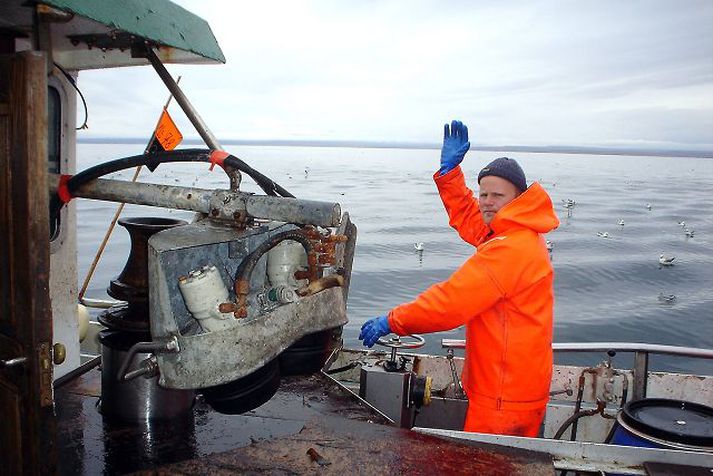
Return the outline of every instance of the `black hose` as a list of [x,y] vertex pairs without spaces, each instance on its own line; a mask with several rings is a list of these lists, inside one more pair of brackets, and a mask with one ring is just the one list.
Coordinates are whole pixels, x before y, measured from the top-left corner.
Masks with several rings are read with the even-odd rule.
[[553,437],[553,439],[559,439],[569,426],[571,424],[576,421],[580,418],[586,416],[590,416],[598,413],[602,410],[598,408],[595,409],[579,411],[570,416],[560,427],[557,431]]
[[341,367],[336,368],[325,371],[326,374],[331,375],[347,371],[355,368],[363,364],[359,361],[355,361]]
[[282,242],[288,240],[293,240],[298,242],[303,246],[305,253],[309,256],[313,249],[308,237],[304,235],[301,231],[293,229],[276,234],[267,239],[254,250],[241,262],[236,271],[235,276],[235,284],[244,279],[248,281],[253,269],[261,257],[267,252]]
[[[72,196],[82,185],[100,177],[123,170],[143,165],[153,170],[161,163],[172,162],[210,162],[212,150],[207,149],[179,149],[168,151],[157,151],[145,154],[122,158],[96,165],[85,170],[71,177],[67,182],[67,189]],[[294,196],[285,189],[235,156],[229,155],[223,161],[224,166],[232,167],[245,173],[252,178],[268,195],[294,198]],[[50,199],[50,219],[56,220],[64,203],[56,192]]]
[[285,197],[294,198],[294,195],[293,195],[281,186],[266,176],[254,169],[237,157],[231,155],[226,158],[224,163],[245,173],[253,179],[263,190],[266,194],[275,196],[279,194],[280,196]]
[[608,444],[610,443],[616,430],[618,426],[618,422],[616,421],[615,420],[603,443]]
[[[584,370],[580,375],[578,383],[578,392],[574,412],[576,415],[581,409],[585,380]],[[578,420],[575,420],[573,424],[571,433],[570,440],[575,441],[578,427]]]

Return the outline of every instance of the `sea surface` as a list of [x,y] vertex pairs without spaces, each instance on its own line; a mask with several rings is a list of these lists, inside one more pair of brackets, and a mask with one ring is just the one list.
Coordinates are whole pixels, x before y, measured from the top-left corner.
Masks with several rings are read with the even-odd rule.
[[[477,172],[489,161],[504,154],[519,160],[529,181],[538,180],[551,196],[562,225],[546,236],[553,244],[552,259],[555,270],[555,342],[642,342],[713,349],[713,159],[628,156],[480,152],[470,151],[462,165],[469,185],[476,188]],[[451,229],[432,178],[439,161],[439,150],[314,147],[234,146],[225,148],[287,189],[298,198],[339,202],[359,229],[348,306],[349,321],[344,330],[345,346],[359,348],[358,332],[368,318],[386,314],[393,306],[411,300],[432,284],[446,279],[475,251]],[[118,204],[78,199],[79,282],[80,286]],[[153,173],[143,170],[140,181],[208,188],[228,188],[227,178],[218,168],[209,173],[207,164],[163,164]],[[87,297],[106,297],[106,286],[121,272],[129,251],[127,231],[117,226],[88,288]],[[144,148],[137,144],[85,144],[78,144],[78,170],[113,159],[140,154]],[[713,361],[695,363],[679,357],[653,356],[650,365],[661,370],[685,370],[713,375]],[[190,219],[193,213],[129,205],[121,216],[167,216]],[[442,353],[441,338],[464,338],[463,327],[427,336],[423,352]],[[560,363],[595,364],[605,356],[568,354],[556,358]],[[241,190],[259,193],[259,189],[246,175]],[[675,256],[674,266],[661,267],[659,255]],[[126,171],[111,177],[129,180],[134,171]],[[629,364],[629,357],[617,356],[614,363]],[[423,242],[423,253],[413,249],[416,242]],[[563,201],[570,199],[577,203],[568,210]],[[682,220],[694,236],[686,236]]]

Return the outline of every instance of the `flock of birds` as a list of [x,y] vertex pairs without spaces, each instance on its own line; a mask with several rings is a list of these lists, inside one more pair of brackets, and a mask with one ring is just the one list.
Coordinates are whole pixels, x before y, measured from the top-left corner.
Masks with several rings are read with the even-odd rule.
[[[659,264],[662,266],[674,266],[675,256],[669,256],[665,254],[661,254],[659,257]],[[572,210],[576,205],[576,201],[569,199],[562,199],[562,204],[568,213],[568,217],[571,216]],[[677,223],[682,229],[687,238],[693,238],[695,233],[693,229],[688,227],[684,220]],[[606,239],[612,238],[608,232],[601,231],[596,233],[598,237]],[[551,253],[555,244],[548,240],[547,240],[546,244],[549,252]],[[625,221],[621,218],[617,223],[622,229],[625,225]],[[653,207],[651,203],[646,203],[645,208],[649,211],[651,211]]]
[[[662,253],[658,259],[660,267],[669,267],[675,264],[676,257]],[[576,201],[569,199],[562,199],[562,205],[567,211],[567,216],[571,218],[573,209],[576,205]],[[687,238],[693,238],[695,234],[693,228],[689,228],[687,224],[683,220],[678,222],[679,225]],[[659,293],[658,300],[663,303],[670,304],[676,301],[677,297],[673,294],[669,294]],[[610,233],[602,231],[597,233],[598,237],[606,239],[610,238]],[[546,242],[547,249],[550,253],[550,257],[555,244],[548,240]],[[621,218],[617,223],[622,229],[625,225],[625,221]],[[651,203],[646,203],[645,207],[648,211],[652,211],[653,207]]]

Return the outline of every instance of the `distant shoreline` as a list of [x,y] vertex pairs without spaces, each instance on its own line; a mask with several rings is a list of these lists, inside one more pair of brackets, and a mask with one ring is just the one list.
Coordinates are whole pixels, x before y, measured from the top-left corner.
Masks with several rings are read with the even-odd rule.
[[[605,155],[647,156],[672,157],[713,158],[713,151],[682,150],[621,148],[565,146],[499,146],[473,145],[471,150],[482,151],[510,152]],[[287,147],[320,147],[355,148],[410,149],[426,149],[437,150],[441,148],[440,144],[430,143],[402,142],[350,141],[326,140],[321,141],[299,140],[231,140],[221,140],[222,145],[268,146]],[[97,137],[95,138],[78,138],[77,143],[98,144],[146,144],[148,138],[127,138]],[[202,145],[202,141],[198,139],[185,139],[182,144],[195,145]]]

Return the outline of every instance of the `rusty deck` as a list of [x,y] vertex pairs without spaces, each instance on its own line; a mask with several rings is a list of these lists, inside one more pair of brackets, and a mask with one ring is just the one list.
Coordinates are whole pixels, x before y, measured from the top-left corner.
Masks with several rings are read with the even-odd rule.
[[59,422],[58,450],[60,457],[60,474],[122,474],[126,473],[211,475],[244,473],[291,474],[439,474],[443,473],[550,475],[555,472],[551,459],[547,454],[478,444],[470,445],[420,434],[388,425],[383,418],[324,376],[283,377],[280,389],[272,399],[257,409],[241,415],[224,415],[214,411],[199,399],[189,417],[146,424],[115,423],[103,420],[97,408],[100,391],[100,370],[94,369],[56,389],[55,397]]

